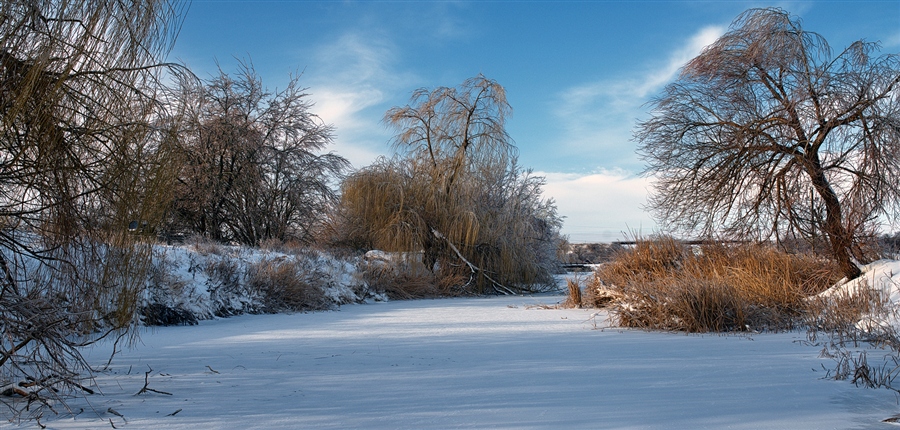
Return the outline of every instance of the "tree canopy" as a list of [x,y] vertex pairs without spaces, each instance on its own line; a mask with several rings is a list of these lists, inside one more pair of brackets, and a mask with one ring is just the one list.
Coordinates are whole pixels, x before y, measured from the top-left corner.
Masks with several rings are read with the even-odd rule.
[[350,165],[345,158],[333,153],[321,153],[333,140],[333,129],[310,111],[313,105],[305,88],[299,85],[299,76],[292,76],[284,89],[275,92],[267,90],[250,62],[244,62],[237,73],[229,74],[220,70],[217,77],[198,83],[192,80],[183,82],[180,104],[187,113],[186,126],[178,142],[175,157],[180,163],[172,208],[171,229],[183,228],[217,241],[233,241],[254,246],[268,240],[312,242],[314,229],[331,201],[337,198],[331,184]]
[[799,19],[780,9],[750,9],[736,18],[727,32],[684,66],[678,78],[651,102],[652,117],[638,125],[635,133],[641,155],[647,163],[646,173],[656,179],[649,206],[664,225],[675,230],[765,239],[801,238],[814,241],[823,238],[845,275],[853,279],[861,272],[853,261],[867,258],[859,245],[876,230],[879,218],[896,216],[900,197],[900,59],[895,53],[878,56],[879,44],[860,40],[835,55],[822,36],[802,29]]

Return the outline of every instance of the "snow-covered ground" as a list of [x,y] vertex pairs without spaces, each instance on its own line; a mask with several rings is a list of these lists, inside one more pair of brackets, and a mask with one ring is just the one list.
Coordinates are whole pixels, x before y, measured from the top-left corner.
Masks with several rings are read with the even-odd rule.
[[[733,428],[756,429],[897,428],[880,421],[899,412],[898,397],[890,391],[858,388],[847,381],[827,380],[824,367],[834,366],[833,360],[818,357],[821,348],[807,344],[803,333],[736,335],[686,335],[603,328],[605,318],[591,310],[535,308],[563,300],[558,296],[443,299],[346,305],[337,311],[284,315],[247,315],[201,322],[197,325],[148,329],[137,347],[118,354],[109,371],[95,375],[103,393],[69,401],[76,414],[41,420],[50,429],[118,429],[331,428],[507,428],[530,429],[614,428]],[[109,344],[87,351],[93,364],[104,364]],[[172,394],[139,393],[149,368],[148,388]]]

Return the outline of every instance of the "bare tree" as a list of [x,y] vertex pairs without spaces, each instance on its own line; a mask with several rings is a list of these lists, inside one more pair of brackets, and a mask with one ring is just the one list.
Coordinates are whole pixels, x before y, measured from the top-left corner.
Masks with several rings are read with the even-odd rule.
[[325,212],[325,207],[336,196],[331,184],[350,164],[335,153],[319,153],[333,141],[333,129],[310,112],[312,105],[305,88],[299,86],[299,76],[292,77],[284,90],[273,93],[264,88],[258,75],[249,63],[242,63],[239,74],[233,77],[222,71],[215,78],[197,85],[185,84],[182,102],[192,112],[190,124],[178,148],[185,165],[179,175],[173,211],[177,222],[187,225],[189,229],[219,241],[236,241],[254,246],[267,239],[311,241],[313,228]]
[[516,164],[515,147],[505,129],[505,121],[511,112],[501,85],[482,76],[466,80],[459,88],[420,89],[414,92],[409,105],[389,110],[384,119],[398,130],[395,143],[399,153],[395,159],[383,159],[353,174],[343,182],[341,209],[346,238],[357,246],[408,253],[422,251],[424,265],[430,269],[438,268],[444,277],[468,275],[467,291],[504,293],[528,290],[551,282],[550,271],[555,261],[556,243],[561,222],[552,201],[541,198],[543,179],[521,170]]
[[652,118],[639,124],[636,134],[640,152],[648,164],[646,172],[657,179],[650,205],[663,223],[676,229],[707,234],[718,232],[762,239],[796,237],[813,240],[824,236],[833,257],[849,279],[861,274],[853,258],[864,258],[857,244],[872,232],[880,216],[896,216],[900,192],[900,59],[896,54],[875,56],[879,45],[858,40],[834,57],[828,43],[818,34],[802,30],[800,20],[779,9],[751,9],[739,16],[725,34],[684,67],[679,77],[652,102]]
[[134,236],[126,231],[130,220],[158,220],[166,177],[160,157],[175,131],[160,102],[161,76],[166,68],[158,63],[173,43],[182,6],[164,1],[93,1],[51,2],[32,0],[11,0],[0,3],[0,328],[0,394],[18,393],[28,400],[8,405],[16,412],[22,406],[36,417],[52,406],[45,399],[63,395],[68,389],[89,390],[80,379],[87,366],[78,349],[112,333],[124,334],[135,321],[137,299],[143,287],[140,273],[148,262],[147,248],[133,245]]
[[[498,162],[502,167],[516,152],[511,138],[505,130],[505,123],[512,110],[506,99],[505,89],[495,81],[485,78],[482,74],[465,81],[459,88],[439,87],[432,90],[422,89],[414,91],[409,105],[392,108],[385,115],[385,122],[399,131],[394,142],[396,149],[407,150],[410,154],[430,160],[435,173],[441,176],[433,179],[442,183],[445,193],[451,193],[455,181],[466,169]],[[438,166],[442,162],[449,162],[449,166]]]

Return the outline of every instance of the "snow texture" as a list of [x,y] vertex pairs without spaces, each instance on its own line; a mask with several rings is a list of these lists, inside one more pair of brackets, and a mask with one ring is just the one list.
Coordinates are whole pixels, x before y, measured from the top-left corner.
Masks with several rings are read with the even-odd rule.
[[865,289],[869,288],[874,289],[886,304],[885,308],[886,312],[875,315],[864,316],[856,325],[859,330],[875,336],[883,335],[894,336],[900,335],[900,293],[900,260],[880,260],[861,267],[862,276],[850,281],[843,280],[819,295],[826,298],[838,296],[855,296]]
[[[154,246],[154,265],[148,276],[148,287],[143,306],[152,311],[152,316],[144,315],[144,322],[151,325],[193,324],[197,321],[243,314],[268,312],[259,293],[248,285],[248,274],[251,266],[264,262],[288,262],[295,265],[301,273],[313,286],[321,291],[333,307],[373,299],[385,299],[382,295],[369,292],[361,278],[355,259],[340,259],[316,250],[304,250],[289,254],[244,247],[213,244],[202,244],[189,246]],[[159,316],[160,312],[175,315],[170,320]],[[178,315],[187,316],[183,320]]]
[[[847,382],[827,379],[824,367],[834,363],[818,356],[820,348],[808,344],[803,333],[740,335],[687,335],[603,328],[604,315],[592,310],[544,308],[565,299],[561,296],[503,297],[384,302],[342,306],[340,310],[303,314],[249,315],[202,321],[198,325],[149,328],[136,348],[120,352],[109,369],[96,375],[103,394],[72,399],[67,403],[75,412],[41,420],[50,429],[158,428],[191,430],[233,428],[284,429],[408,428],[427,429],[469,428],[564,429],[628,428],[763,429],[892,428],[881,421],[897,412],[897,398],[891,391],[860,389]],[[87,351],[89,361],[99,365],[106,362],[109,344]],[[171,395],[148,392],[139,395],[147,373],[148,387]]]
[[[379,302],[359,278],[357,263],[313,252],[297,255],[223,247],[206,250],[189,247],[159,247],[146,302],[188,311],[201,320],[195,325],[144,328],[138,345],[120,350],[109,368],[96,372],[97,394],[73,398],[55,408],[61,415],[43,417],[41,423],[51,429],[157,428],[192,430],[234,428],[285,429],[407,428],[428,429],[465,428],[565,429],[628,428],[756,429],[897,428],[881,421],[898,413],[897,396],[893,391],[864,389],[829,378],[834,359],[820,357],[821,347],[809,344],[804,332],[743,335],[690,335],[607,328],[606,313],[592,310],[554,308],[566,297],[555,295]],[[335,307],[328,312],[220,317],[224,308],[234,315],[253,311],[258,304],[243,286],[209,269],[220,262],[240,275],[246,266],[268,259],[296,259],[309,268]],[[852,293],[864,282],[882,289],[896,302],[900,299],[900,262],[882,261],[865,267],[864,281],[845,282],[823,294]],[[99,369],[106,364],[113,343],[103,342],[85,351],[86,359]],[[2,419],[0,429],[18,427]],[[888,352],[872,349],[869,357]]]

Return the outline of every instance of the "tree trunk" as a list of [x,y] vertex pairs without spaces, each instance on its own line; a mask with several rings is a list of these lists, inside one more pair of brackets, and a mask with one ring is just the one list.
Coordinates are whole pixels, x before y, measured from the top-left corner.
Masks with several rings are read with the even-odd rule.
[[852,232],[848,231],[843,224],[841,206],[838,197],[829,183],[817,158],[811,160],[811,165],[808,169],[814,188],[823,200],[826,210],[826,219],[823,228],[828,238],[833,258],[836,260],[843,275],[849,280],[855,279],[861,275],[861,270],[853,261],[850,250],[853,244]]

